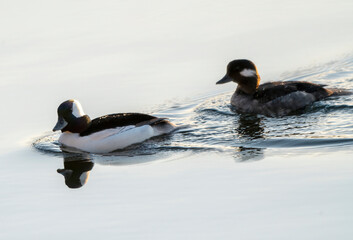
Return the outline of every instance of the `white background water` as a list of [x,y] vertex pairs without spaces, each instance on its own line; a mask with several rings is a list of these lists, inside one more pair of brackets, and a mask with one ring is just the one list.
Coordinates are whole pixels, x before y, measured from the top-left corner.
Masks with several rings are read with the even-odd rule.
[[[1,105],[0,176],[0,239],[57,239],[79,237],[90,239],[101,237],[108,239],[235,239],[349,239],[353,232],[352,185],[352,144],[295,149],[287,148],[261,150],[261,160],[240,162],[236,148],[233,153],[180,151],[139,157],[123,158],[124,163],[142,160],[145,164],[120,165],[120,158],[97,158],[89,180],[81,189],[68,189],[56,169],[63,168],[63,158],[35,151],[31,146],[34,139],[50,131],[56,122],[56,108],[63,101],[70,98],[79,99],[86,113],[93,118],[107,113],[120,112],[149,112],[191,102],[195,99],[204,99],[235,89],[234,85],[215,86],[215,82],[224,75],[226,64],[236,58],[248,58],[255,62],[264,82],[278,79],[305,75],[311,67],[322,63],[323,78],[316,72],[318,78],[329,81],[330,86],[338,85],[352,89],[352,64],[344,68],[344,59],[351,63],[353,35],[353,1],[334,1],[98,1],[0,1],[0,101]],[[305,136],[352,138],[351,111],[348,107],[341,115],[319,111],[312,125],[304,116],[293,117],[289,122],[298,128]],[[284,126],[287,119],[264,119],[265,137],[280,132],[277,125]],[[193,115],[197,108],[189,107],[184,111],[169,109],[168,115],[178,114],[179,122]],[[350,106],[352,98],[345,98],[337,103]],[[202,132],[206,145],[213,136],[205,134],[205,128]],[[332,60],[340,63],[338,68],[332,68]],[[230,122],[229,129],[238,127],[237,123]],[[328,131],[318,134],[321,125]],[[193,121],[191,125],[197,129],[202,128]]]

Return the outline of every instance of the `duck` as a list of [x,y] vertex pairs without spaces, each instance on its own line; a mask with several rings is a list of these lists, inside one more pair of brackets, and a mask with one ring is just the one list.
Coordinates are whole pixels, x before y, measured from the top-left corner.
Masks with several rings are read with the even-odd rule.
[[231,105],[236,111],[241,113],[258,114],[269,116],[282,116],[290,114],[304,108],[312,103],[336,94],[344,94],[344,90],[334,89],[328,89],[323,85],[302,81],[280,81],[264,83],[260,85],[260,76],[255,65],[252,61],[245,59],[236,59],[228,63],[225,76],[220,80],[215,83],[218,84],[222,84],[230,82],[234,82],[237,83],[237,87],[231,98]]
[[71,99],[60,104],[57,110],[58,120],[52,131],[62,130],[58,141],[61,146],[80,150],[84,152],[95,153],[109,153],[117,150],[122,149],[134,144],[140,143],[150,138],[170,133],[176,129],[176,125],[164,118],[160,118],[146,114],[138,113],[120,113],[105,115],[91,120],[89,116],[85,114],[79,100]]

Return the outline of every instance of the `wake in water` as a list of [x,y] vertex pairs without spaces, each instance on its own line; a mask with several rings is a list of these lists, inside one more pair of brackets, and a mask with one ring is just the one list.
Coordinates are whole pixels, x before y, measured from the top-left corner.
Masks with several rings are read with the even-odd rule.
[[[219,95],[207,96],[182,104],[172,103],[161,107],[152,113],[159,117],[165,117],[182,127],[172,134],[151,139],[142,143],[109,154],[93,156],[104,157],[109,162],[120,162],[116,159],[124,159],[125,163],[130,163],[139,156],[150,161],[163,158],[170,153],[215,151],[220,152],[230,152],[241,160],[253,159],[262,155],[262,149],[271,148],[297,148],[310,147],[314,148],[334,146],[353,146],[353,112],[352,95],[334,96],[322,101],[317,102],[297,113],[287,116],[276,118],[254,115],[239,114],[232,110],[229,102],[232,92]],[[353,57],[344,60],[308,69],[286,74],[282,80],[295,81],[307,81],[326,85],[330,88],[353,90]],[[62,149],[57,142],[59,134],[49,134],[34,142],[33,146],[42,152],[60,156],[64,152],[78,153],[73,149]],[[146,160],[137,160],[137,164]]]

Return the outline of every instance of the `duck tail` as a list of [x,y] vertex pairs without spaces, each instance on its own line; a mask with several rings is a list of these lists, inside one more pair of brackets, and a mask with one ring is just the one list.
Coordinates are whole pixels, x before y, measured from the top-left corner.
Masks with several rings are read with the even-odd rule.
[[331,93],[330,96],[342,96],[349,95],[353,94],[353,92],[346,89],[336,88],[328,88],[330,89],[326,89]]
[[168,118],[158,118],[154,119],[150,120],[149,126],[150,125],[152,126],[164,123],[168,123],[170,122],[166,119]]
[[169,121],[165,118],[158,118],[156,119],[152,123],[148,124],[153,127],[159,134],[157,135],[162,134],[169,133],[173,131],[177,128],[177,126]]
[[153,126],[166,123],[166,124],[170,124],[172,123],[168,121],[167,118],[157,118],[158,117],[145,121],[141,122],[137,124],[136,123],[136,127],[142,126],[144,125],[148,125]]

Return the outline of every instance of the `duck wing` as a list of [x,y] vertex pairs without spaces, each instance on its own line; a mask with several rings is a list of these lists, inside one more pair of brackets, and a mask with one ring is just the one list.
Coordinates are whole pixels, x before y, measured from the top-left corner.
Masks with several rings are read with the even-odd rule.
[[298,81],[289,81],[285,82],[271,82],[263,84],[259,86],[257,91],[254,96],[254,98],[261,102],[268,102],[280,97],[299,91],[308,93],[312,94],[315,98],[317,100],[330,96],[332,92],[324,88],[325,85],[316,84],[308,82]]
[[159,119],[161,119],[150,115],[138,113],[116,113],[118,114],[113,114],[107,115],[93,119],[91,122],[89,127],[85,131],[80,134],[80,136],[86,136],[96,132],[102,131],[102,130],[120,127],[135,125],[139,125],[139,126],[147,124],[153,123]]

